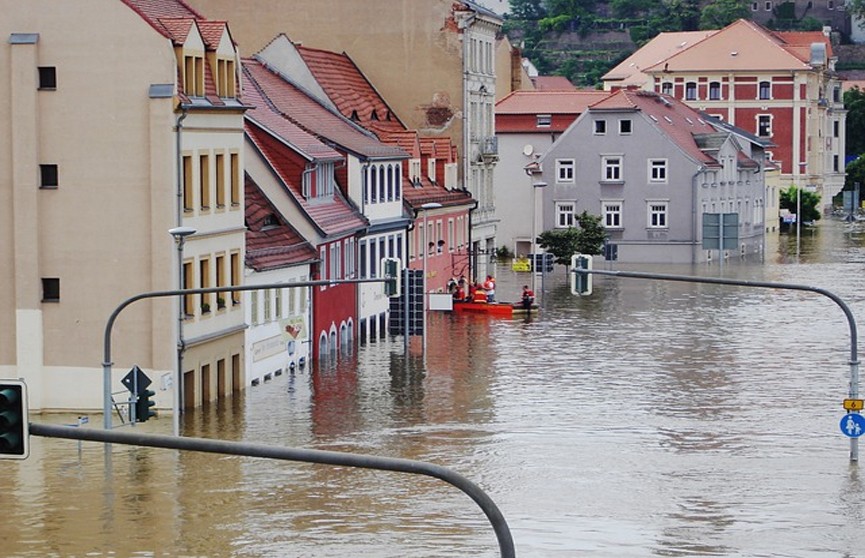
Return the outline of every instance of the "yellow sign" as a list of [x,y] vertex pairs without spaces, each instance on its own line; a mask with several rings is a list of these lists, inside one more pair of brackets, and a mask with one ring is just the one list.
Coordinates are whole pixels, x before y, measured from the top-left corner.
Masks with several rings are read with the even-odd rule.
[[518,272],[527,272],[531,271],[531,263],[529,259],[525,258],[520,258],[513,261],[512,266],[512,270]]
[[863,410],[864,405],[863,404],[863,399],[845,399],[843,402],[843,406],[846,410],[851,411],[858,411]]

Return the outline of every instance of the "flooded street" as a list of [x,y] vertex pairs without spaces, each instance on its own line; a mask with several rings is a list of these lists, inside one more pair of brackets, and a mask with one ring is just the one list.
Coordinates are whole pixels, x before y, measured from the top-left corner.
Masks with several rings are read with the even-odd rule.
[[[282,374],[232,400],[184,415],[183,435],[417,459],[448,467],[480,485],[501,509],[511,529],[519,557],[638,557],[651,556],[860,557],[865,549],[863,471],[849,462],[849,441],[839,430],[849,379],[850,335],[843,311],[828,298],[812,293],[596,276],[592,297],[572,297],[561,265],[547,280],[543,312],[532,321],[440,314],[430,315],[427,356],[405,359],[400,337],[365,346],[332,368]],[[404,474],[114,445],[108,460],[102,445],[32,437],[29,461],[0,461],[0,501],[7,514],[0,523],[0,557],[200,556],[299,557],[492,557],[500,555],[492,527],[475,503],[460,491],[440,481]],[[808,285],[829,289],[848,303],[862,328],[865,318],[865,226],[828,220],[803,234],[798,258],[794,236],[771,244],[765,264],[729,262],[723,266],[621,268]],[[528,277],[501,266],[498,298],[513,300]],[[170,434],[172,418],[165,416],[139,427],[141,431]],[[31,417],[34,422],[74,423],[75,417]],[[91,428],[102,424],[98,414],[90,419]]]

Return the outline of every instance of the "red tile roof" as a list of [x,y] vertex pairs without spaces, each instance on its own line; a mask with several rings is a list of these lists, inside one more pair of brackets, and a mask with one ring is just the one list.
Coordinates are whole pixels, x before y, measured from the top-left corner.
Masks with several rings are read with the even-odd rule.
[[280,113],[305,131],[362,157],[373,158],[406,158],[406,153],[398,148],[383,144],[371,133],[332,111],[257,59],[248,59],[244,61],[247,78],[254,81],[264,98]]
[[182,0],[121,0],[128,6],[135,11],[144,19],[156,30],[168,38],[174,39],[172,32],[167,28],[165,23],[159,20],[164,19],[170,20],[177,18],[182,18],[198,20],[202,20],[205,18]]
[[284,218],[252,179],[247,175],[245,179],[245,217],[247,226],[246,239],[246,265],[257,271],[262,271],[310,262],[317,259],[317,252]]
[[536,76],[530,78],[534,86],[536,91],[571,91],[577,89],[565,76]]
[[368,222],[342,195],[338,188],[334,188],[333,197],[308,200],[303,195],[300,182],[303,167],[297,160],[302,158],[295,151],[290,149],[282,139],[263,128],[251,119],[247,119],[245,127],[247,136],[256,147],[261,155],[278,177],[284,188],[300,209],[324,237],[342,236],[360,231],[368,226]]
[[295,45],[295,47],[318,83],[343,116],[351,119],[367,129],[373,126],[386,130],[394,131],[406,128],[348,55],[344,53],[340,54],[328,51]]
[[585,111],[590,105],[610,96],[611,92],[595,90],[547,91],[517,90],[507,95],[496,103],[495,110],[497,115],[506,114],[571,114],[578,115]]
[[699,146],[694,136],[716,134],[717,130],[706,121],[702,117],[696,110],[670,96],[648,91],[623,89],[618,91],[607,99],[597,102],[590,107],[589,112],[632,110],[645,114],[652,122],[655,128],[668,137],[683,151],[700,163],[712,166],[717,165],[717,161]]

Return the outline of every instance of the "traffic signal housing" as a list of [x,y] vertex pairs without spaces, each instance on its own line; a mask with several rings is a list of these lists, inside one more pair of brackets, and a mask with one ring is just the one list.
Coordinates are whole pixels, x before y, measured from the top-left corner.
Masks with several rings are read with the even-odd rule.
[[591,273],[582,273],[577,270],[592,270],[592,257],[587,255],[577,254],[573,254],[571,261],[571,268],[570,272],[571,290],[572,294],[576,294],[582,296],[589,296],[592,292],[592,277]]
[[137,397],[136,406],[136,422],[145,422],[156,415],[156,412],[150,408],[155,406],[155,402],[150,399],[156,395],[155,391],[147,389],[141,389]]
[[29,427],[27,390],[25,382],[12,380],[0,380],[0,459],[26,459],[29,454]]
[[401,260],[397,258],[383,258],[381,261],[381,270],[380,277],[388,279],[384,284],[384,291],[386,296],[393,298],[401,297],[401,268],[402,270]]

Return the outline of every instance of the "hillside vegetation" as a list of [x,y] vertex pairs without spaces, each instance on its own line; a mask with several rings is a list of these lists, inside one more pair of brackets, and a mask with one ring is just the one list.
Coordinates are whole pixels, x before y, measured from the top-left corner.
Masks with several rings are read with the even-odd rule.
[[[506,16],[505,30],[513,42],[522,46],[524,55],[537,67],[540,74],[564,76],[579,87],[600,87],[601,76],[659,33],[721,28],[740,18],[750,18],[750,3],[738,0],[511,0],[511,12]],[[770,29],[819,30],[823,25],[813,18],[796,19],[793,15],[793,2],[786,2],[778,5],[769,24]]]

